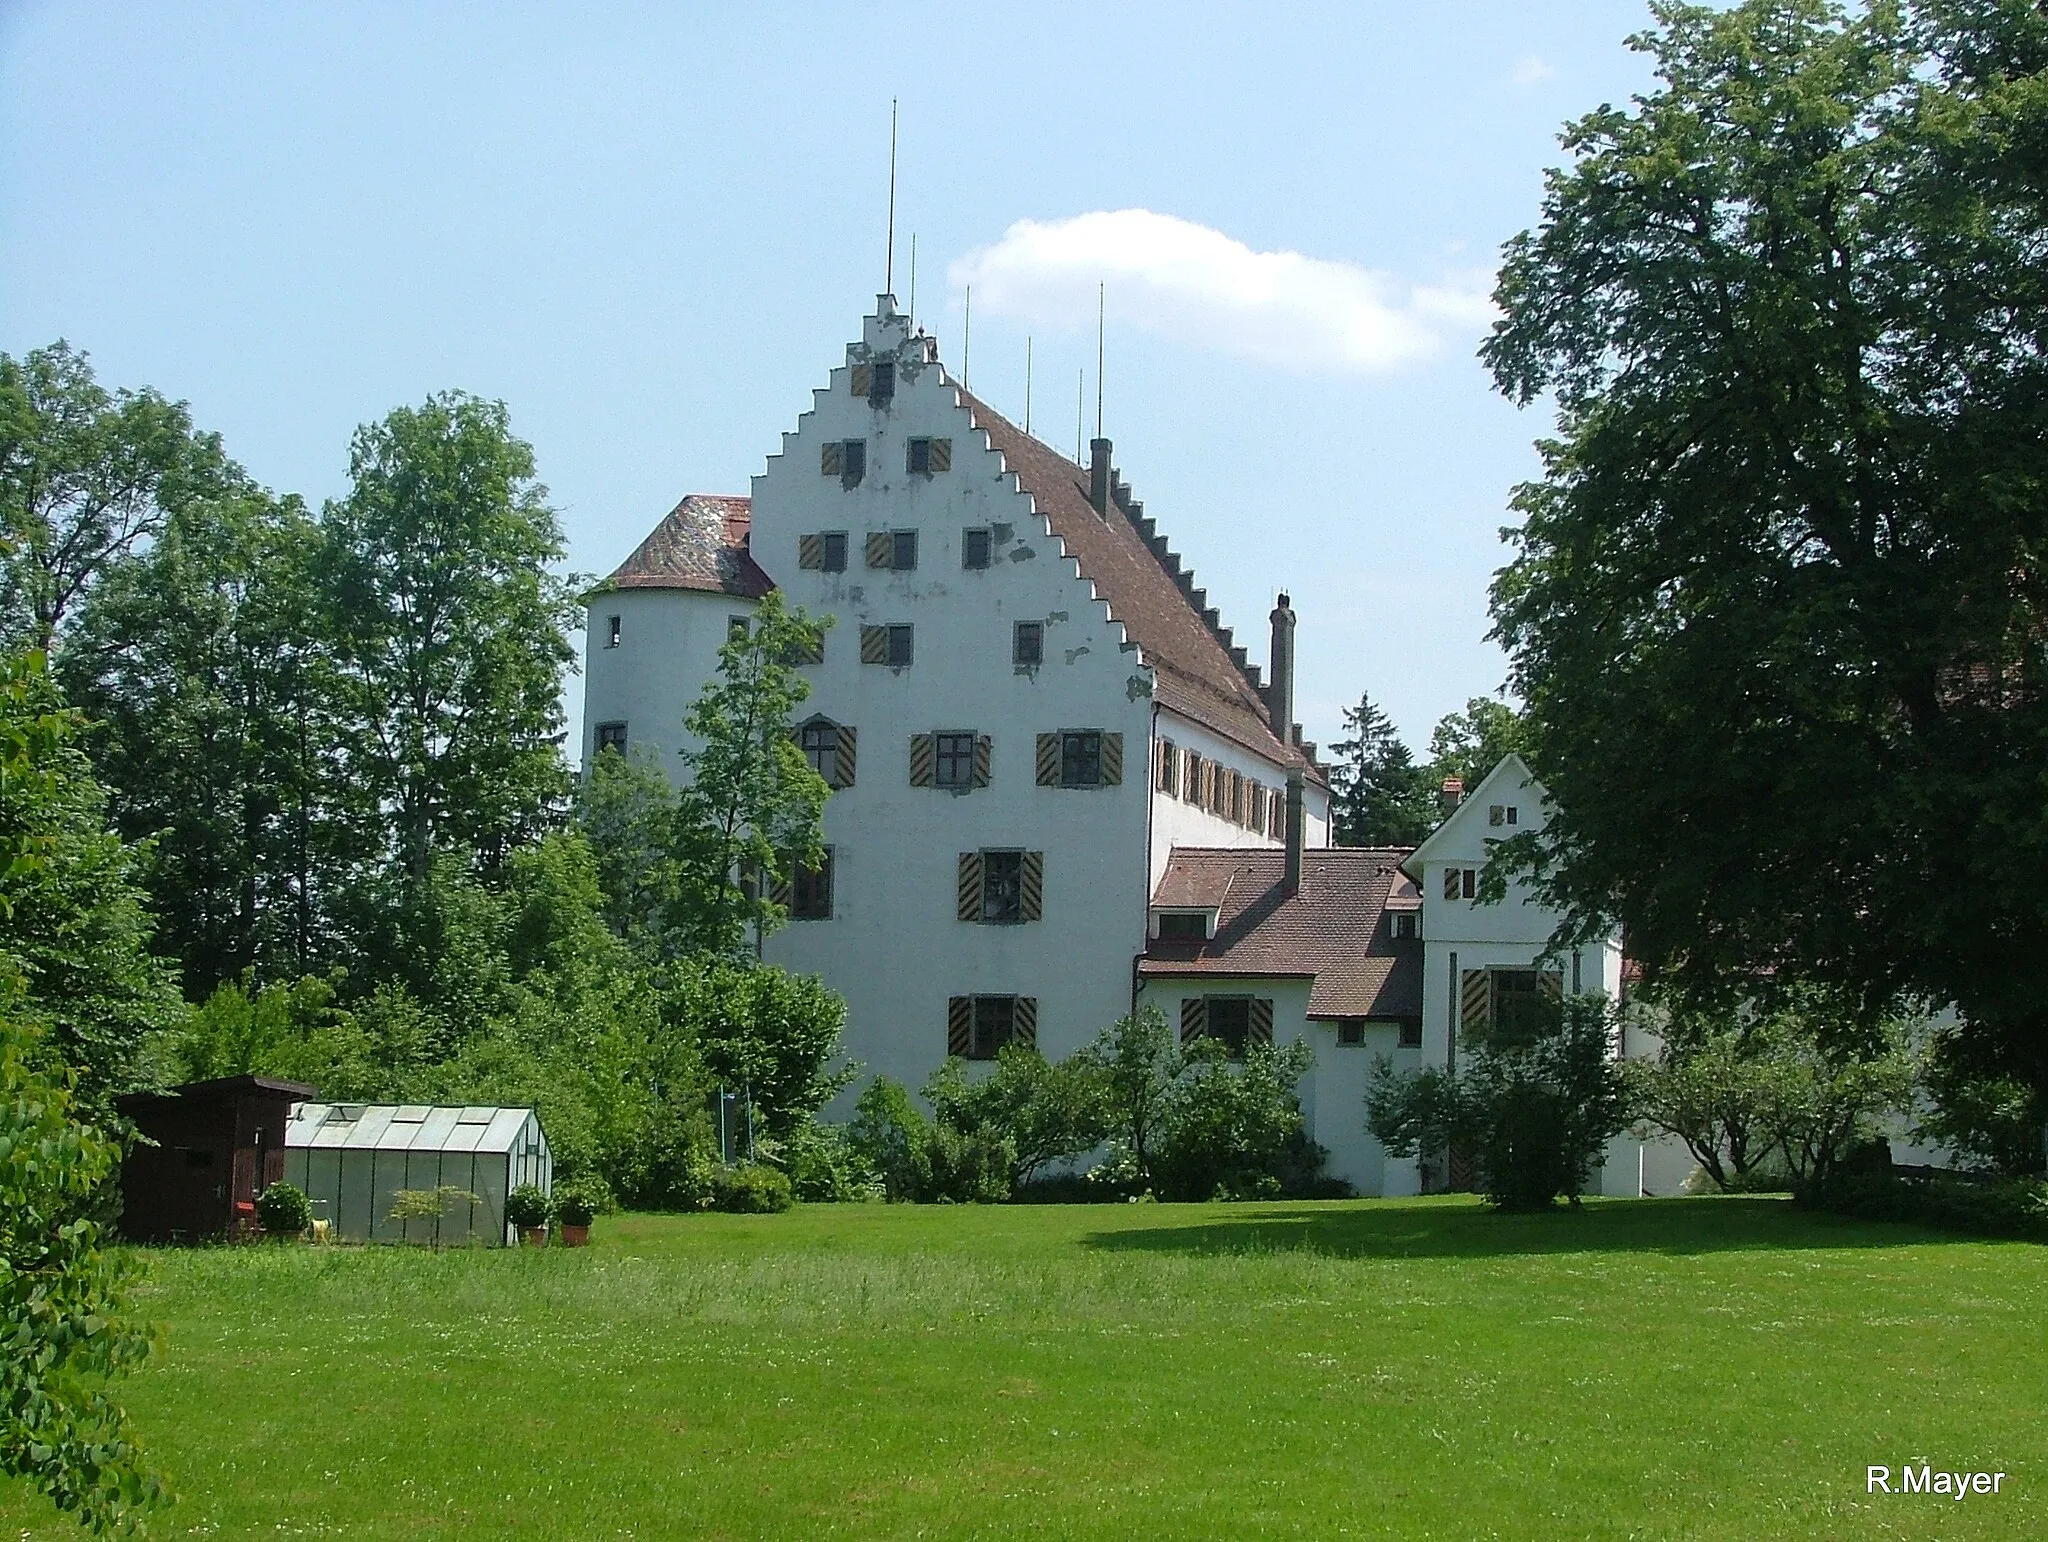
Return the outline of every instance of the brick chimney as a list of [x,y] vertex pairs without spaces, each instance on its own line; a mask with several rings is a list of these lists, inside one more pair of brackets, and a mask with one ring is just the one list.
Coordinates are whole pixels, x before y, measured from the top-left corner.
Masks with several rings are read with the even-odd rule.
[[1099,517],[1107,519],[1111,505],[1113,476],[1112,467],[1112,440],[1098,437],[1090,440],[1090,501]]
[[1271,611],[1270,678],[1266,690],[1269,719],[1274,735],[1284,745],[1294,743],[1297,737],[1293,717],[1295,639],[1296,617],[1290,606],[1288,593],[1280,592],[1275,610]]
[[1440,798],[1443,813],[1447,816],[1455,811],[1461,804],[1465,790],[1464,783],[1461,778],[1453,776],[1444,779],[1441,785]]
[[1283,882],[1289,894],[1298,891],[1300,884],[1305,836],[1304,799],[1304,774],[1297,770],[1288,772],[1285,807],[1285,846]]

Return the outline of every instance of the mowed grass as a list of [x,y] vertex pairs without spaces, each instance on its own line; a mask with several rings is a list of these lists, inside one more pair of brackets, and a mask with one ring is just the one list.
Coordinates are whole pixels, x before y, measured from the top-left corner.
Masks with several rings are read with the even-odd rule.
[[[1765,1198],[1590,1203],[1580,1212],[1514,1219],[1443,1199],[1322,1204],[1004,1208],[812,1207],[775,1217],[603,1217],[588,1250],[535,1253],[257,1247],[152,1253],[145,1310],[169,1324],[169,1354],[125,1392],[143,1434],[182,1495],[160,1530],[176,1537],[866,1537],[2017,1538],[2048,1534],[2048,1250],[1812,1216]],[[1919,1461],[2009,1473],[1997,1497],[1866,1496],[1865,1465]],[[0,1485],[0,1536],[71,1535],[32,1494]]]

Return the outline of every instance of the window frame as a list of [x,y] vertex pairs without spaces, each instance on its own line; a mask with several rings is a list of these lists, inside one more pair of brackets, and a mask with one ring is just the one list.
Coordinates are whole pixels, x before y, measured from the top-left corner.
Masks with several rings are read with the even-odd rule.
[[866,438],[841,440],[841,480],[844,487],[849,489],[864,482],[866,466]]
[[[1017,995],[996,993],[972,995],[968,1053],[963,1058],[972,1061],[995,1061],[1001,1049],[1015,1042]],[[1002,1019],[1000,1036],[991,1044],[989,1036],[995,1026],[984,1024],[984,1007],[994,1016],[999,1008]]]
[[1178,748],[1172,739],[1161,738],[1158,768],[1155,778],[1155,791],[1169,797],[1178,796]]
[[[1253,997],[1249,995],[1209,995],[1204,997],[1204,1035],[1222,1041],[1229,1052],[1229,1060],[1241,1063],[1247,1055]],[[1242,1014],[1242,1024],[1233,1043],[1231,1035],[1218,1029],[1218,1007]]]
[[811,870],[800,863],[792,863],[789,916],[792,921],[828,920],[833,918],[835,848],[829,845],[824,848],[824,859],[820,867]]
[[[1160,912],[1157,918],[1156,939],[1161,942],[1193,943],[1205,943],[1210,940],[1209,919],[1206,913],[1190,911]],[[1170,930],[1169,923],[1175,923]]]
[[1102,732],[1098,730],[1062,730],[1060,734],[1060,786],[1070,788],[1090,788],[1104,786],[1102,775]]
[[[798,732],[798,747],[813,771],[830,785],[835,775],[839,746],[839,725],[826,721],[803,723]],[[814,735],[819,737],[816,745],[812,741]]]
[[608,616],[607,640],[604,646],[609,649],[621,647],[622,638],[622,615],[614,613]]
[[728,643],[746,641],[751,635],[750,619],[743,615],[728,615],[726,639]]
[[[978,919],[982,925],[1022,925],[1025,921],[1023,898],[1023,873],[1025,852],[1020,848],[984,848],[981,852],[981,913]],[[999,862],[1007,871],[1000,886],[997,878]]]
[[1336,1020],[1335,1044],[1340,1048],[1363,1048],[1366,1044],[1366,1036],[1369,1020],[1363,1017],[1344,1017]]
[[[918,566],[918,531],[914,529],[890,530],[890,570],[902,572],[915,571]],[[903,560],[907,550],[908,562]]]
[[626,754],[629,740],[629,720],[611,720],[594,724],[593,732],[593,756],[608,748],[617,750],[622,756]]
[[[1035,669],[1042,666],[1044,655],[1044,622],[1037,620],[1020,620],[1013,624],[1013,665],[1018,668]],[[1025,644],[1026,637],[1031,638],[1028,651]]]
[[909,623],[887,623],[885,627],[887,638],[887,668],[910,668],[914,662],[914,625]]
[[[964,527],[962,534],[962,569],[969,571],[986,571],[993,566],[993,531],[988,526]],[[978,537],[980,561],[972,560]]]
[[848,549],[848,531],[819,531],[821,544],[820,553],[820,571],[842,573],[846,572]]
[[[937,788],[952,790],[972,789],[975,785],[975,768],[978,733],[971,730],[939,730],[932,734],[932,785]],[[948,779],[947,770],[950,763],[960,773],[956,779]]]
[[867,397],[870,406],[878,406],[882,403],[892,401],[895,393],[895,365],[893,360],[879,360],[871,363],[869,383],[870,387]]

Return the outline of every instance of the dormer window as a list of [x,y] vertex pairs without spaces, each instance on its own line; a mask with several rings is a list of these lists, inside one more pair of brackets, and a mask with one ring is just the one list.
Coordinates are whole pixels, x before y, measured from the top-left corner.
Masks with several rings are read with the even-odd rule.
[[1201,909],[1163,910],[1155,912],[1157,939],[1163,942],[1200,943],[1211,940],[1216,914],[1215,910]]
[[1414,911],[1391,911],[1388,915],[1390,937],[1397,940],[1414,938],[1417,934],[1416,926],[1417,917]]

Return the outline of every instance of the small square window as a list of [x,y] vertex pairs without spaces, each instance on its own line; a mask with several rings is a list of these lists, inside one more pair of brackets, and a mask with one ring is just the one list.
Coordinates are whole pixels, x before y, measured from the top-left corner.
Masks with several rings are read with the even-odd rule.
[[918,564],[918,533],[914,530],[892,532],[890,568],[897,571],[914,571]]
[[1416,936],[1416,914],[1411,911],[1389,911],[1389,935],[1395,939],[1411,939]]
[[1210,1036],[1221,1040],[1227,1046],[1231,1060],[1243,1059],[1250,1030],[1251,999],[1247,997],[1208,997],[1206,1001],[1206,1031]]
[[1061,785],[1071,787],[1098,786],[1101,782],[1101,733],[1094,731],[1064,732],[1061,737]]
[[622,635],[622,616],[614,614],[608,617],[608,630],[606,648],[616,648],[621,645]]
[[728,616],[728,642],[745,642],[749,635],[749,622],[746,616]]
[[627,723],[623,721],[597,723],[594,731],[595,747],[598,753],[610,748],[623,755],[627,748]]
[[992,532],[986,528],[968,528],[963,532],[962,553],[962,568],[973,570],[987,569],[992,563]]
[[829,572],[845,572],[847,563],[848,538],[846,532],[826,532],[821,535],[822,570]]
[[1012,1042],[1015,1030],[1016,998],[1009,996],[978,996],[973,999],[973,1027],[967,1058],[978,1060],[995,1060],[1001,1048]]
[[934,767],[934,785],[943,788],[968,788],[974,786],[975,736],[974,732],[942,732],[934,735],[935,762]]
[[868,400],[871,406],[879,406],[893,399],[895,381],[894,366],[892,362],[877,362],[872,365]]
[[1023,852],[1019,851],[987,851],[982,854],[983,869],[982,888],[982,922],[992,924],[1007,924],[1023,922],[1022,891]]
[[1418,1020],[1403,1020],[1399,1026],[1397,1046],[1406,1049],[1420,1049],[1422,1042],[1422,1023]]
[[1044,624],[1036,621],[1020,621],[1015,624],[1013,651],[1013,662],[1019,667],[1035,668],[1042,664]]
[[823,862],[815,870],[797,863],[793,875],[790,915],[795,920],[830,920],[832,912],[832,886],[833,850],[829,847],[825,849]]
[[1338,1021],[1336,1035],[1337,1045],[1345,1047],[1362,1047],[1365,1043],[1365,1035],[1366,1021],[1361,1018],[1345,1018]]
[[887,626],[887,662],[892,667],[906,667],[913,663],[914,641],[913,626],[908,624],[895,624]]

